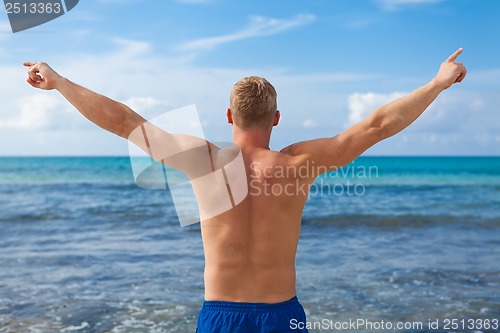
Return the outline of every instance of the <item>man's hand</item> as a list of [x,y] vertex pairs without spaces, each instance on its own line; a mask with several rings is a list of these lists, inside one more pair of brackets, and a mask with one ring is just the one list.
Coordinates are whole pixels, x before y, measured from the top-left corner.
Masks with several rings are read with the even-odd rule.
[[49,66],[45,63],[41,62],[25,62],[22,64],[28,68],[28,77],[26,81],[33,87],[45,90],[51,90],[57,88],[57,83],[63,78]]
[[440,69],[434,80],[443,90],[448,88],[455,83],[459,83],[465,78],[467,71],[463,63],[459,62],[454,62],[464,49],[460,48],[441,64]]

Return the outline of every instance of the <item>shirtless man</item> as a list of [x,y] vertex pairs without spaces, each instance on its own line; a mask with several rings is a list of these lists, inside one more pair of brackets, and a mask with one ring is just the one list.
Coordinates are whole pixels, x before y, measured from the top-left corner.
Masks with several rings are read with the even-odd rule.
[[[201,230],[205,255],[205,301],[199,316],[197,332],[226,332],[230,333],[265,332],[307,332],[296,327],[292,330],[291,323],[305,323],[305,312],[296,297],[295,259],[301,226],[301,218],[307,195],[301,188],[310,185],[319,174],[348,164],[373,145],[403,130],[419,117],[441,92],[465,78],[466,70],[463,64],[455,61],[463,50],[459,49],[443,62],[435,78],[410,94],[377,109],[360,122],[336,136],[295,143],[279,151],[270,150],[269,145],[272,128],[278,124],[280,116],[277,106],[275,89],[267,80],[257,77],[247,77],[236,83],[231,93],[227,119],[232,128],[234,142],[241,151],[245,165],[249,192],[243,201],[224,213],[205,219],[201,216]],[[148,152],[142,141],[133,139],[132,132],[142,126],[148,129],[150,141],[172,146],[183,140],[203,140],[165,132],[153,126],[126,106],[75,84],[58,74],[45,63],[27,62],[28,76],[27,82],[34,87],[46,90],[56,89],[88,119],[104,129],[132,141]],[[224,163],[224,151],[208,143],[212,171]],[[196,172],[189,169],[189,162],[177,167],[192,176]],[[292,172],[304,166],[308,167],[307,172]],[[269,191],[270,186],[275,189],[279,186],[283,191]],[[161,162],[162,156],[152,156]]]

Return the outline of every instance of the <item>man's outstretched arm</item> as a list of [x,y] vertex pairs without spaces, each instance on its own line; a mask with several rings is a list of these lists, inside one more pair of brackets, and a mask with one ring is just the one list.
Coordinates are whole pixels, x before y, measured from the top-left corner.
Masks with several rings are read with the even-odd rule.
[[334,137],[307,141],[297,143],[283,149],[282,152],[292,155],[303,155],[314,161],[316,166],[320,166],[327,170],[331,170],[348,164],[373,145],[400,132],[416,120],[436,98],[440,93],[455,83],[459,83],[465,78],[467,71],[463,64],[455,61],[464,49],[459,49],[441,64],[440,70],[433,80],[409,94],[377,109],[364,119],[350,128]]
[[100,127],[106,130],[127,139],[133,130],[143,124],[146,120],[125,105],[80,86],[61,76],[44,62],[26,62],[22,64],[29,68],[27,82],[33,87],[45,90],[57,90],[85,117]]
[[202,138],[186,135],[169,133],[155,126],[125,105],[74,83],[60,75],[44,62],[26,62],[22,63],[28,68],[28,75],[27,82],[33,87],[45,90],[57,90],[85,117],[100,127],[119,136],[131,141],[156,160],[164,164],[185,172],[189,175],[194,177],[208,172],[210,165],[210,152],[219,149]]

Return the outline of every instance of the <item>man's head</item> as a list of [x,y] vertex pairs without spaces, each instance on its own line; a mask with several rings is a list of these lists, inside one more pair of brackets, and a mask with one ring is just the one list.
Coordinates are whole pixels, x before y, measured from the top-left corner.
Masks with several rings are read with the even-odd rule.
[[228,118],[229,122],[242,129],[256,129],[267,130],[278,124],[279,118],[279,112],[277,109],[277,94],[275,88],[264,78],[253,76],[240,79],[234,86],[231,92],[230,99],[230,110],[228,110]]

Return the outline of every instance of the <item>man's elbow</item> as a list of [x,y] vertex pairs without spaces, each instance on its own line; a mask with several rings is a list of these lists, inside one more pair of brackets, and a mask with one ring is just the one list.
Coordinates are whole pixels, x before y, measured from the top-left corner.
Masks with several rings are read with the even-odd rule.
[[143,133],[141,126],[145,121],[141,118],[125,113],[123,113],[121,117],[117,120],[115,125],[113,127],[114,131],[111,131],[122,138],[128,139],[132,133],[137,131]]
[[385,139],[392,135],[390,133],[391,124],[387,121],[387,117],[385,117],[379,112],[373,112],[368,118],[366,130],[367,136],[373,140],[373,143],[376,143]]

